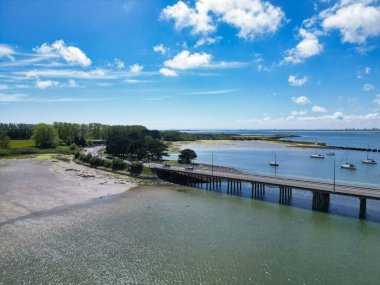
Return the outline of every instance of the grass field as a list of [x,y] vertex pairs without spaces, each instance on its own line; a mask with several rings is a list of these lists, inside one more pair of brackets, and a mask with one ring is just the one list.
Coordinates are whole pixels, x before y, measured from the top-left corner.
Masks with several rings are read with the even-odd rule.
[[26,155],[47,154],[71,154],[74,152],[70,150],[68,146],[58,146],[57,148],[53,149],[44,149],[36,148],[35,146],[35,142],[32,140],[11,140],[10,144],[8,149],[0,149],[0,157],[9,157]]
[[35,143],[34,140],[11,140],[10,143],[9,147],[13,149],[27,148],[31,147],[35,147]]

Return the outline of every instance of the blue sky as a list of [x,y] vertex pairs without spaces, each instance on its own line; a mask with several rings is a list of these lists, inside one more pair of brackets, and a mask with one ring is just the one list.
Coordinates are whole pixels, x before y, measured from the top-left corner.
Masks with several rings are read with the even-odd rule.
[[96,122],[111,124],[142,124],[154,129],[201,129],[366,128],[380,127],[380,2],[373,0],[308,0],[302,1],[224,0],[168,1],[145,0],[111,1],[77,1],[71,0],[19,1],[0,0],[0,121],[30,123],[64,121],[83,123]]

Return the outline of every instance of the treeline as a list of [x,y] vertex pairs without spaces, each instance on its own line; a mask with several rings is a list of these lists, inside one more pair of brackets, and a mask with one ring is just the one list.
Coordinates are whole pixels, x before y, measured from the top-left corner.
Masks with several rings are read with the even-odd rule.
[[162,131],[161,134],[163,140],[166,141],[185,141],[206,140],[229,140],[233,139],[238,136],[237,134],[211,133],[187,133],[176,131]]
[[0,123],[0,131],[2,131],[11,139],[30,139],[32,135],[33,129],[33,125],[31,124],[21,124],[7,123],[9,124],[4,123]]
[[150,130],[143,126],[135,125],[133,126],[113,126],[109,127],[106,142],[106,152],[112,155],[122,157],[126,157],[140,160],[144,159],[155,160],[160,160],[165,154],[167,147],[161,140],[161,133],[156,130]]

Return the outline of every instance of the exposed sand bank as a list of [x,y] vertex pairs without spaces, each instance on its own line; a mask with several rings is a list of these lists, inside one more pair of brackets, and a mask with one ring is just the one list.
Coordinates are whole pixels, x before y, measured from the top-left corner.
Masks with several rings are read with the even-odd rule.
[[16,160],[0,160],[0,223],[2,223],[38,212],[52,209],[58,207],[81,204],[93,199],[121,193],[137,185],[127,179],[129,177],[120,177],[113,174],[79,165],[71,161],[60,161],[48,159],[18,159]]

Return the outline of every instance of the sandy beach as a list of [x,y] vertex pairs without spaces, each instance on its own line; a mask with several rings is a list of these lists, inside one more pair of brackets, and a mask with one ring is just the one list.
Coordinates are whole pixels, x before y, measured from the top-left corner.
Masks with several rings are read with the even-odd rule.
[[127,179],[128,177],[120,177],[114,174],[76,164],[75,162],[52,159],[48,158],[31,159],[0,160],[0,224],[31,215],[56,208],[81,204],[96,198],[103,198],[110,195],[121,193],[137,185]]

